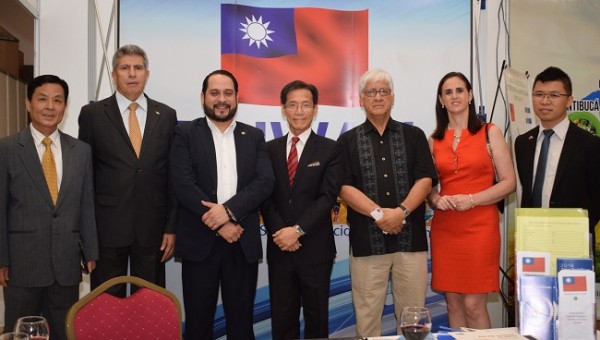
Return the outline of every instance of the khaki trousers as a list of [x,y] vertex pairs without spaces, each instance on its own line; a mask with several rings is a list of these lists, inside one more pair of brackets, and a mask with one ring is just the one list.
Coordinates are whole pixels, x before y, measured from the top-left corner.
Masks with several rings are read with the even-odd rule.
[[390,254],[361,257],[350,256],[350,268],[352,287],[352,296],[356,320],[356,332],[358,337],[380,336],[382,329],[382,315],[391,273],[391,284],[394,303],[394,309],[397,322],[397,334],[401,334],[400,323],[400,318],[403,307],[408,306],[424,306],[427,289],[427,252],[398,252]]

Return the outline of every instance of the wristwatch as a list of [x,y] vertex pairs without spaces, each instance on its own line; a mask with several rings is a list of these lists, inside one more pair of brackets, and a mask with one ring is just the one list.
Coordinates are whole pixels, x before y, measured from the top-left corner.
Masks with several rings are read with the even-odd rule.
[[295,225],[295,229],[296,231],[300,236],[304,236],[306,234],[302,228],[298,225]]
[[399,207],[404,213],[407,218],[410,215],[411,211],[403,205],[401,204],[400,203]]

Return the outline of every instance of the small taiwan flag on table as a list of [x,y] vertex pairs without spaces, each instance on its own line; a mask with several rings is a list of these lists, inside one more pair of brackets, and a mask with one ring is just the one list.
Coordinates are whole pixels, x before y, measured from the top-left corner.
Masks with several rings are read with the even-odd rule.
[[584,276],[564,276],[563,279],[563,291],[568,292],[584,292],[587,290],[586,277]]
[[523,257],[522,260],[522,270],[523,274],[532,273],[544,273],[545,271],[545,258],[543,257]]

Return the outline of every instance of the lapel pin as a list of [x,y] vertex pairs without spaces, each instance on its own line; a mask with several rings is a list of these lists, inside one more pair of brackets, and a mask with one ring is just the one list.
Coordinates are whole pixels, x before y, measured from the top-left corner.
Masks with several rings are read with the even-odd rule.
[[244,131],[241,132],[242,135],[246,135],[246,132]]
[[529,136],[529,140],[533,140],[535,138],[533,136]]
[[156,116],[157,115],[160,115],[160,112],[159,111],[155,111]]

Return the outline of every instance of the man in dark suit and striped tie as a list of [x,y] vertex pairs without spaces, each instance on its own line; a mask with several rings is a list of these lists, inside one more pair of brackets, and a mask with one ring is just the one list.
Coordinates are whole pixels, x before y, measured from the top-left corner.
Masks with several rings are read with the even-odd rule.
[[300,338],[300,307],[304,312],[304,338],[328,338],[328,312],[330,276],[336,252],[333,234],[331,211],[337,199],[341,185],[342,163],[342,151],[336,142],[316,134],[310,128],[318,110],[318,91],[314,85],[297,80],[286,85],[281,92],[282,112],[287,119],[289,130],[288,135],[269,141],[267,145],[276,181],[272,195],[263,205],[263,216],[268,233],[267,250],[273,340]]

